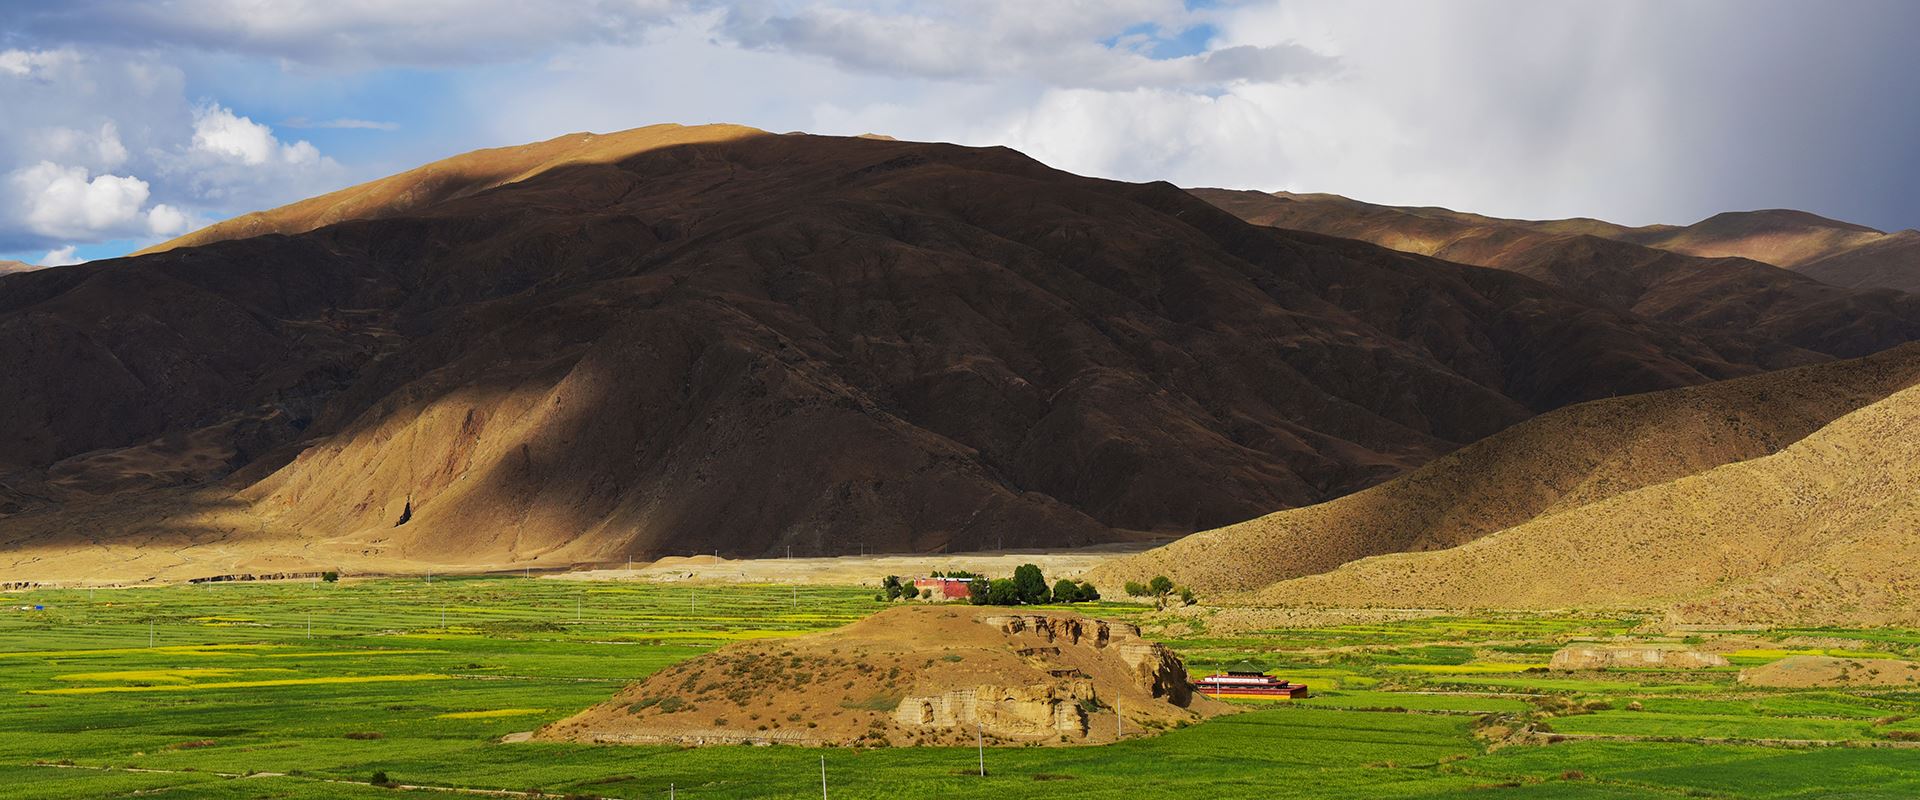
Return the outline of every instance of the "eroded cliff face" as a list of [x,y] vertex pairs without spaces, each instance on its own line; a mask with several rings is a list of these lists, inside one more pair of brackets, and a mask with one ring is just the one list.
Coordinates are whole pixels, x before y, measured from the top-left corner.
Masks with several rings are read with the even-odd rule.
[[1554,652],[1549,665],[1554,669],[1577,670],[1612,668],[1670,668],[1687,669],[1728,666],[1729,661],[1721,655],[1674,647],[1592,647],[1570,646]]
[[625,743],[707,744],[752,742],[855,745],[972,744],[978,736],[991,744],[1071,744],[1107,742],[1187,725],[1230,709],[1191,692],[1183,662],[1173,651],[1141,637],[1135,626],[1064,613],[1008,614],[984,609],[949,607],[894,608],[842,629],[789,640],[737,644],[670,668],[629,687],[612,700],[538,732],[541,739]]

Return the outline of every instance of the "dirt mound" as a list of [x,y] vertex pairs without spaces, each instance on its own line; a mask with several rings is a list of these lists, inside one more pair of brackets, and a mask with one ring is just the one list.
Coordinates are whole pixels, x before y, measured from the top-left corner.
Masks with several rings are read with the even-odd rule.
[[739,643],[671,667],[621,691],[614,699],[541,729],[535,739],[624,743],[731,744],[746,742],[851,745],[970,744],[982,733],[990,744],[1087,744],[1151,734],[1229,711],[1227,707],[1192,693],[1182,661],[1161,645],[1141,639],[1135,627],[1061,612],[1017,614],[1001,609],[907,607],[888,610],[843,628],[803,637]]
[[1727,666],[1730,662],[1723,656],[1680,647],[1638,646],[1569,646],[1555,652],[1550,660],[1550,668],[1562,670],[1592,670],[1616,668],[1692,669]]
[[[1920,297],[1870,287],[1913,289],[1920,284],[1920,247],[1899,247],[1906,238],[1796,212],[1755,212],[1721,215],[1693,226],[1632,228],[1586,219],[1539,221],[1500,219],[1436,208],[1378,206],[1333,195],[1195,189],[1193,193],[1251,222],[1359,239],[1410,252],[1517,272],[1649,317],[1717,331],[1760,333],[1772,340],[1840,357],[1862,356],[1920,337]],[[1838,273],[1883,268],[1905,273],[1905,281],[1871,282],[1847,279]],[[1816,269],[1814,258],[1855,258],[1850,267],[1828,266],[1818,280],[1788,268]]]
[[[1211,528],[1346,494],[1543,411],[1578,401],[1693,384],[1820,358],[1764,339],[1656,323],[1514,275],[1397,253],[1363,243],[1251,226],[1167,184],[1128,185],[1059,173],[1007,149],[664,126],[476,153],[197,232],[145,256],[0,276],[0,510],[0,577],[92,580],[229,573],[243,554],[276,554],[326,568],[411,571],[623,563],[698,552],[733,557],[1068,547]],[[286,422],[209,430],[235,419]]]
[[1889,659],[1859,659],[1823,656],[1799,655],[1740,671],[1739,682],[1747,685],[1778,688],[1920,687],[1920,663]]
[[[1320,573],[1368,556],[1448,549],[1502,531],[1631,492],[1777,452],[1839,418],[1920,381],[1920,345],[1910,345],[1875,356],[1658,393],[1593,402],[1551,412],[1448,455],[1408,475],[1348,497],[1193,535],[1147,553],[1101,565],[1089,577],[1106,588],[1163,574],[1208,594],[1256,589],[1281,580]],[[1486,586],[1489,599],[1501,596],[1502,584]],[[1337,603],[1341,600],[1324,598],[1308,602]]]

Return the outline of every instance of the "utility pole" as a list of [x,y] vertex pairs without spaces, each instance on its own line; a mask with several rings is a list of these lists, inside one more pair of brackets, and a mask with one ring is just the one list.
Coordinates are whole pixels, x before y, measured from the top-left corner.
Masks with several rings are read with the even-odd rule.
[[581,622],[581,612],[582,600],[578,597],[576,597],[576,608],[575,623],[578,624]]
[[1116,713],[1116,740],[1120,739],[1122,735],[1122,731],[1123,717],[1119,698],[1116,697],[1115,707]]
[[984,778],[986,775],[984,764],[984,739],[983,724],[977,722],[977,743],[979,762],[979,775]]
[[694,613],[695,603],[695,592],[694,588],[690,586],[689,589],[689,610],[690,614]]
[[821,776],[822,796],[823,800],[827,800],[827,775],[826,764],[824,755],[820,755],[820,760]]
[[149,629],[149,648],[154,647],[155,643],[154,623],[150,618]]
[[307,630],[306,632],[307,638],[312,639],[312,614],[310,610],[307,614]]

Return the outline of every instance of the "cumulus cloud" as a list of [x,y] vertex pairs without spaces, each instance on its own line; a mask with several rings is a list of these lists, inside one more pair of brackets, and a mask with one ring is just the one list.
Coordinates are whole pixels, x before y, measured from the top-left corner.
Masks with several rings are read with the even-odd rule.
[[116,52],[85,53],[68,48],[0,52],[0,107],[7,108],[17,124],[0,126],[0,253],[121,239],[143,242],[179,235],[208,219],[285,203],[338,186],[342,179],[339,165],[307,141],[282,141],[270,128],[215,102],[190,103],[185,94],[185,77],[177,67],[144,54]]
[[38,265],[44,267],[66,266],[83,263],[87,260],[76,257],[76,245],[67,245],[49,251],[38,260]]
[[91,175],[85,167],[60,165],[45,161],[16,170],[8,176],[8,189],[16,203],[13,218],[35,234],[53,239],[78,239],[92,241],[109,238],[171,236],[184,232],[190,221],[188,215],[166,204],[146,205],[150,197],[150,183],[135,177],[106,174]]
[[205,105],[194,111],[194,128],[191,143],[193,150],[218,158],[235,160],[249,166],[261,166],[275,161],[292,165],[312,164],[319,160],[318,150],[305,140],[283,145],[269,127],[235,114],[229,109],[215,105]]

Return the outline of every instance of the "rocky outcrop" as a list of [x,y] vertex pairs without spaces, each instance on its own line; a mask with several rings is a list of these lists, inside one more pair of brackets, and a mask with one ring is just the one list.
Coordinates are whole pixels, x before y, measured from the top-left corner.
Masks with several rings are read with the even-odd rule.
[[1087,708],[1097,700],[1092,680],[1079,679],[1017,687],[981,686],[948,690],[937,694],[904,698],[893,714],[895,723],[908,728],[976,728],[1005,739],[1037,739],[1060,735],[1079,737],[1087,732]]
[[1177,706],[1185,707],[1191,699],[1191,686],[1182,661],[1163,645],[1143,639],[1135,625],[1099,620],[1037,614],[1022,615],[992,615],[981,619],[984,624],[998,627],[1008,636],[1029,632],[1047,641],[1112,650],[1112,655],[1124,663],[1138,685],[1154,697],[1163,698]]
[[1680,648],[1648,647],[1608,647],[1572,646],[1557,651],[1550,660],[1550,668],[1565,670],[1588,670],[1610,668],[1651,668],[1690,669],[1729,666],[1728,660],[1721,655]]
[[1173,652],[1141,637],[1136,627],[1064,613],[1009,614],[986,608],[911,606],[890,609],[838,630],[788,639],[739,643],[656,672],[606,702],[542,729],[532,738],[548,741],[687,744],[788,743],[843,746],[1095,744],[1171,730],[1232,710],[1222,703],[1190,693],[1183,664]]

